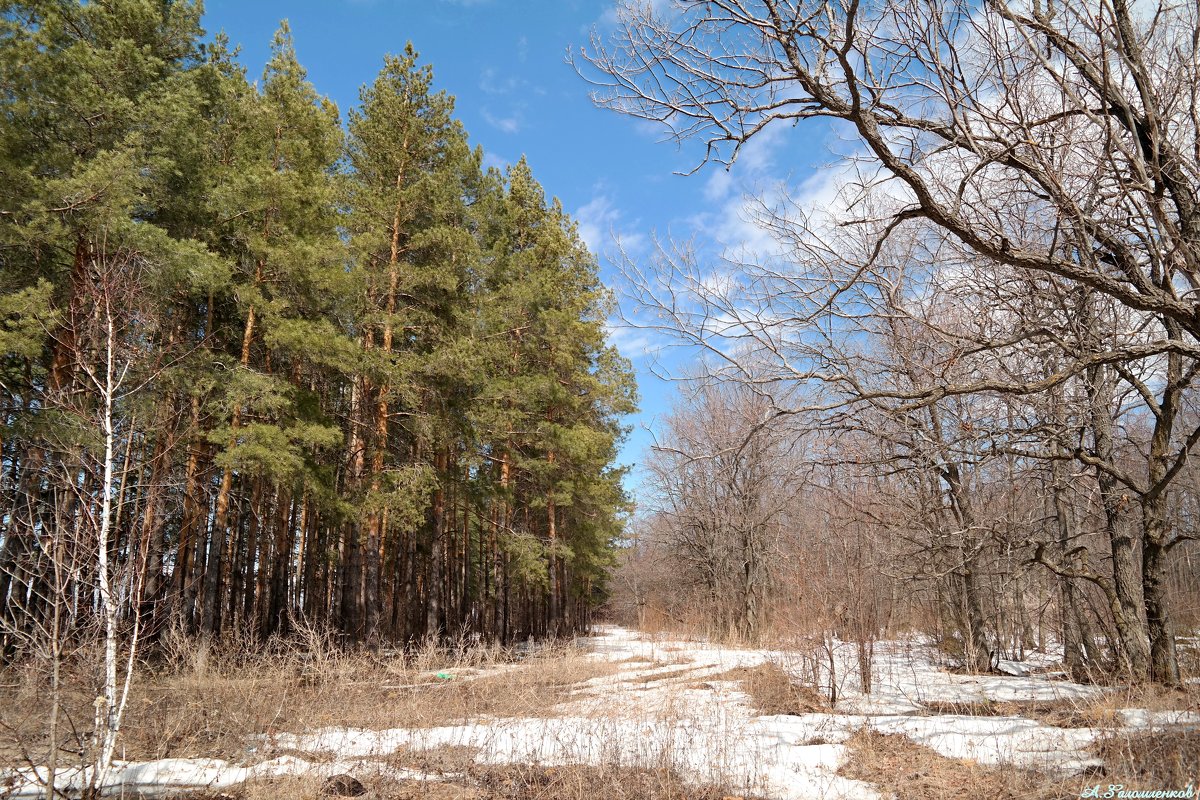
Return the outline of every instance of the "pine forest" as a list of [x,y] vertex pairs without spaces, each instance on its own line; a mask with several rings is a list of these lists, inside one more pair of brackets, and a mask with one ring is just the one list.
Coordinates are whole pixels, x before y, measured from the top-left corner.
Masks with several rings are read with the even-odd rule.
[[571,219],[544,193],[524,159],[503,172],[483,168],[445,93],[412,46],[391,57],[345,117],[308,82],[285,22],[260,80],[251,80],[222,36],[205,41],[195,3],[6,2],[0,10],[0,83],[5,89],[0,145],[0,291],[3,427],[0,610],[4,652],[11,654],[52,626],[64,637],[111,613],[117,626],[151,637],[173,624],[209,636],[228,631],[263,639],[304,619],[371,646],[463,632],[502,641],[577,630],[605,595],[604,577],[626,505],[613,453],[636,393],[629,368],[603,338],[610,300]]
[[0,800],[371,798],[375,800],[1046,800],[1198,796],[1200,748],[1200,0],[433,0],[0,0]]

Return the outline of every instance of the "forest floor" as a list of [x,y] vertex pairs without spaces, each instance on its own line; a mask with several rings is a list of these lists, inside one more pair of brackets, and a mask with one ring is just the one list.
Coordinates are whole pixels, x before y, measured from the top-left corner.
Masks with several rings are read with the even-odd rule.
[[[860,651],[853,643],[801,642],[787,649],[749,649],[607,627],[571,646],[548,649],[517,660],[431,650],[418,659],[306,658],[272,672],[260,664],[218,667],[218,659],[200,653],[168,675],[140,679],[125,728],[125,750],[107,782],[113,795],[249,800],[329,796],[331,775],[352,775],[371,799],[566,800],[724,798],[1074,798],[1137,790],[1184,793],[1200,784],[1200,692],[1134,691],[1073,683],[1056,670],[1056,658],[1036,653],[998,665],[1005,674],[969,675],[948,670],[935,650],[916,639],[875,643],[868,693],[863,693]],[[38,797],[45,792],[17,754],[30,752],[36,714],[18,715],[30,699],[12,689],[0,699],[14,743],[0,750],[10,769],[0,773],[0,798]]]

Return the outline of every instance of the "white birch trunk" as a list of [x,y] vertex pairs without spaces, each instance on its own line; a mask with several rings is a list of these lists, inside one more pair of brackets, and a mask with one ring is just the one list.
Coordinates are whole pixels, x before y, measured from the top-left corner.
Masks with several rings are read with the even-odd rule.
[[102,389],[103,411],[102,424],[105,440],[102,493],[98,541],[98,585],[104,621],[104,680],[101,694],[97,699],[97,713],[99,725],[96,734],[100,744],[96,764],[96,782],[101,784],[114,755],[118,727],[117,680],[117,604],[112,592],[108,549],[111,531],[112,492],[114,477],[113,453],[114,449],[113,407],[114,383],[114,338],[113,323],[109,312],[106,322],[106,352],[105,371]]
[[122,686],[118,680],[118,626],[119,604],[112,587],[112,570],[109,560],[109,547],[112,534],[113,498],[115,487],[114,447],[115,443],[114,401],[129,365],[116,375],[115,361],[116,333],[111,307],[106,296],[105,301],[105,366],[102,380],[93,379],[100,390],[103,407],[101,425],[104,435],[104,454],[97,556],[97,582],[104,623],[104,678],[101,693],[96,700],[96,738],[97,750],[93,778],[95,788],[102,787],[113,760],[122,719],[129,695],[137,649],[137,639],[140,632],[140,615],[135,596],[131,595],[134,611],[134,627],[126,656],[125,679]]

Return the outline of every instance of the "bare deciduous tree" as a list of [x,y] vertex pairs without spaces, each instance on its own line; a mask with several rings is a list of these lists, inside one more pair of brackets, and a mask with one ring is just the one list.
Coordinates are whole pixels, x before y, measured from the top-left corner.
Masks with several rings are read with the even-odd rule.
[[[1063,576],[1107,585],[1132,677],[1177,684],[1179,676],[1165,584],[1171,552],[1188,537],[1169,525],[1168,492],[1200,436],[1200,428],[1181,423],[1200,355],[1200,318],[1194,293],[1200,285],[1200,80],[1200,11],[1189,5],[1067,2],[930,4],[906,0],[866,4],[780,0],[677,0],[664,8],[625,2],[612,39],[598,34],[576,63],[603,107],[665,124],[676,140],[702,142],[701,162],[733,163],[741,147],[770,126],[823,118],[855,141],[837,218],[825,221],[799,204],[762,205],[760,220],[788,250],[786,258],[725,265],[731,277],[715,289],[710,275],[668,247],[654,269],[629,268],[637,301],[656,310],[660,325],[723,358],[732,339],[751,344],[758,356],[753,367],[729,357],[713,375],[756,385],[804,384],[805,410],[838,413],[866,403],[904,413],[954,395],[1036,396],[1071,383],[1087,388],[1090,411],[1069,449],[1051,448],[1049,459],[1071,459],[1093,470],[1110,520],[1111,581],[1037,556]],[[882,309],[895,242],[975,293],[966,310],[986,318],[967,334],[913,311],[930,285],[922,280],[901,285],[900,308]],[[859,364],[863,340],[898,312],[918,320],[941,340],[941,357],[919,381],[884,380]],[[1132,472],[1119,462],[1106,429],[1117,396],[1128,389],[1150,427],[1140,468]],[[1016,306],[1035,284],[1057,302]],[[952,454],[942,454],[942,481],[953,487]],[[999,279],[1010,306],[995,306],[991,281]],[[1079,321],[1080,307],[1115,308]],[[1032,454],[1015,438],[999,448]],[[1127,525],[1131,503],[1137,506],[1136,532]]]
[[772,587],[783,515],[803,482],[795,467],[794,452],[800,440],[779,430],[778,420],[773,421],[772,404],[764,397],[744,388],[708,384],[699,386],[690,401],[675,408],[663,441],[655,448],[648,465],[657,499],[654,511],[661,519],[661,535],[673,556],[703,589],[720,633],[731,632],[751,641],[760,636]]

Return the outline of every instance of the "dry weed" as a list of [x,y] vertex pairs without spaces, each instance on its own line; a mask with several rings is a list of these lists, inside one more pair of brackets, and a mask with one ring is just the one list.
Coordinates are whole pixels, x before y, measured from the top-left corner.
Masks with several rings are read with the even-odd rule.
[[[472,767],[468,772],[446,780],[403,780],[380,774],[364,774],[359,778],[369,791],[365,800],[753,800],[718,787],[690,784],[670,769],[641,769],[606,766],[569,765],[552,767],[509,765]],[[249,783],[217,793],[194,795],[189,800],[265,800],[279,798],[317,798],[320,782],[309,778],[280,778]]]
[[488,800],[595,800],[601,798],[618,800],[733,800],[730,792],[719,787],[690,784],[672,770],[571,765],[559,767],[510,766],[481,770],[475,777]]
[[819,692],[811,687],[796,683],[786,671],[778,665],[770,662],[765,662],[753,667],[737,667],[709,678],[715,681],[738,681],[749,696],[754,709],[761,715],[797,715],[811,713],[823,713],[829,711],[829,704]]
[[1000,701],[984,700],[963,702],[945,701],[925,701],[921,704],[927,716],[954,715],[984,717],[1022,717],[1060,728],[1108,728],[1123,724],[1115,708],[1108,703],[1065,700],[1037,701]]
[[474,769],[479,748],[460,745],[449,745],[437,747],[421,747],[401,746],[387,759],[387,764],[392,767],[413,770],[431,775],[464,774]]
[[849,758],[837,772],[841,776],[873,784],[883,795],[902,799],[953,800],[969,796],[997,800],[1074,800],[1080,796],[1079,779],[1055,778],[1038,772],[1007,766],[1000,767],[986,766],[965,760],[948,758],[927,747],[916,744],[901,734],[886,734],[863,728],[846,742]]
[[[518,662],[496,648],[422,648],[412,657],[347,654],[319,641],[312,651],[283,646],[251,658],[234,646],[192,642],[190,649],[178,641],[171,643],[170,658],[151,667],[143,666],[133,685],[117,757],[130,760],[208,757],[243,763],[262,754],[246,751],[254,737],[290,732],[302,733],[326,726],[374,729],[428,727],[459,722],[481,716],[516,717],[553,716],[555,705],[568,698],[581,682],[617,671],[617,665],[589,658],[581,651],[570,647],[550,648]],[[0,766],[25,766],[25,753],[45,758],[45,683],[35,671],[8,671],[0,689]],[[63,700],[69,726],[75,727],[75,748],[88,741],[94,712],[96,678],[89,669],[67,670]]]
[[1152,711],[1185,710],[1200,710],[1200,684],[1190,683],[1182,687],[1169,687],[1153,684],[1135,686],[1125,685],[1117,687],[1106,694],[1107,702],[1117,708],[1144,708]]
[[[49,747],[47,720],[51,704],[48,690],[50,665],[48,659],[32,657],[26,661],[0,669],[0,768],[11,766],[25,767],[45,764]],[[97,688],[100,684],[101,651],[92,646],[78,648],[66,657],[61,665],[60,726],[58,737],[59,765],[68,767],[90,762],[93,755],[89,750],[93,729]]]
[[[633,683],[646,684],[670,680],[697,672],[700,668],[695,666],[673,669],[669,668],[661,669],[634,676],[628,679]],[[653,667],[666,666],[671,662],[659,662],[652,665]]]
[[1127,788],[1143,788],[1153,790],[1179,790],[1190,784],[1197,784],[1197,774],[1200,769],[1200,729],[1176,726],[1151,730],[1113,730],[1096,742],[1095,750],[1105,763],[1107,783],[1124,783]]

